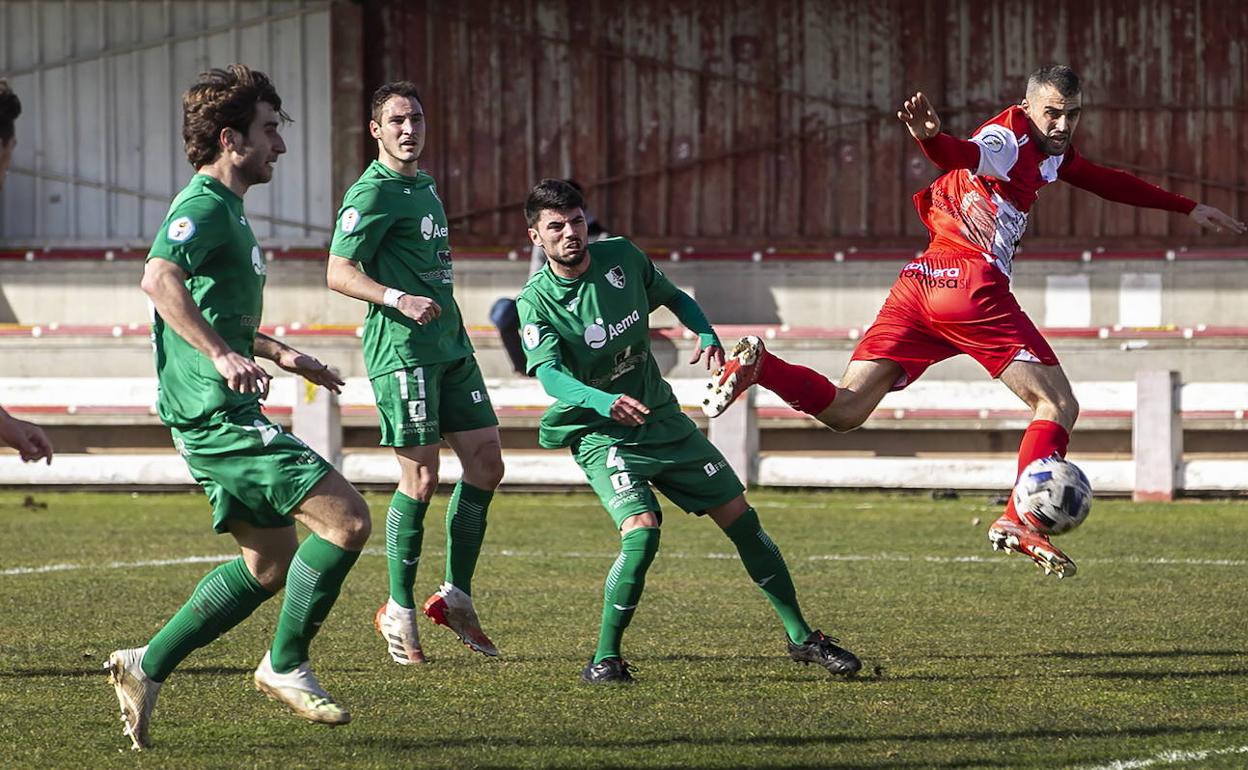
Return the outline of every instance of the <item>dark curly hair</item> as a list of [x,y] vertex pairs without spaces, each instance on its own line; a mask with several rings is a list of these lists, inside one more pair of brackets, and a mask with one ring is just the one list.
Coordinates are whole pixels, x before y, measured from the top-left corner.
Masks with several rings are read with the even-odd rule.
[[256,114],[258,102],[270,103],[283,122],[291,122],[290,116],[281,109],[281,99],[271,81],[265,74],[240,64],[233,64],[224,69],[213,69],[200,74],[198,80],[183,96],[183,134],[186,156],[191,165],[197,169],[216,161],[221,152],[219,141],[220,131],[230,127],[246,135]]
[[8,143],[14,135],[14,124],[16,119],[21,113],[21,105],[20,101],[5,79],[0,79],[0,142]]
[[543,210],[566,211],[578,208],[584,209],[585,205],[582,187],[574,180],[568,179],[547,178],[540,181],[532,190],[526,199],[525,208],[526,221],[531,228],[537,223]]

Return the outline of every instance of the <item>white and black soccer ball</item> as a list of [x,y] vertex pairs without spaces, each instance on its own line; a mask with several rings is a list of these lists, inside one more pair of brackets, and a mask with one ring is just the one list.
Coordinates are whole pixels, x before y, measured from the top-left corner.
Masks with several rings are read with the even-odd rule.
[[1013,490],[1013,500],[1016,511],[1026,524],[1045,535],[1060,535],[1075,529],[1087,518],[1092,502],[1092,491],[1087,475],[1073,463],[1055,455],[1033,461],[1024,469]]

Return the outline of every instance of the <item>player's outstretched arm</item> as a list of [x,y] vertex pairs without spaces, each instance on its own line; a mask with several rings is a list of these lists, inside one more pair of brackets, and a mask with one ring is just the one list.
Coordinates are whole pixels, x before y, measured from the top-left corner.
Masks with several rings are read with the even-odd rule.
[[383,285],[362,272],[354,261],[331,253],[327,266],[327,284],[330,289],[349,297],[374,304],[392,307],[419,325],[424,325],[440,316],[441,308],[433,299],[409,294]]
[[935,137],[940,133],[941,122],[933,106],[924,94],[920,91],[904,101],[902,106],[897,113],[897,118],[904,123],[914,139],[921,142]]
[[254,347],[255,356],[271,360],[284,370],[298,375],[315,384],[337,393],[341,393],[341,389],[345,382],[335,371],[315,357],[300,351],[265,334],[257,334]]
[[705,356],[708,371],[718,371],[725,364],[725,355],[722,344],[705,314],[695,300],[684,291],[677,290],[673,297],[665,304],[688,329],[696,334],[698,341],[690,364],[695,364]]
[[22,460],[26,462],[35,462],[41,459],[50,464],[53,453],[53,447],[45,432],[37,425],[11,416],[4,409],[0,408],[0,441],[18,451]]
[[624,425],[635,426],[643,424],[650,410],[638,400],[626,395],[608,393],[582,383],[556,361],[550,360],[541,364],[534,373],[548,395],[562,402],[592,409],[602,416],[610,418]]
[[1236,234],[1245,234],[1248,230],[1245,222],[1235,219],[1221,210],[1214,207],[1198,203],[1192,210],[1189,215],[1196,223],[1204,227],[1212,229],[1218,232],[1229,231]]
[[267,393],[270,375],[253,360],[232,350],[218,333],[208,324],[185,286],[187,275],[181,267],[166,259],[152,258],[146,264],[140,286],[151,300],[162,320],[180,336],[211,361],[230,389],[242,393]]

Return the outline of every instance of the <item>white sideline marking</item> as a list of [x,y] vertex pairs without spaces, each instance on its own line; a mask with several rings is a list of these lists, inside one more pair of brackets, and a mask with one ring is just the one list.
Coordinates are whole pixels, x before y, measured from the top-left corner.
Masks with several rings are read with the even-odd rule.
[[1135,770],[1161,764],[1170,764],[1202,761],[1211,757],[1235,754],[1248,754],[1248,745],[1228,748],[1197,751],[1165,751],[1146,759],[1124,760],[1115,761],[1105,765],[1085,766],[1079,770]]
[[[237,558],[237,554],[219,554],[124,562],[116,561],[98,564],[57,563],[31,567],[17,567],[0,570],[0,576],[10,576],[94,569],[127,569],[158,566],[171,566],[201,563],[221,563]],[[852,562],[879,562],[957,564],[971,564],[1026,563],[1022,561],[1005,561],[1004,556],[978,555],[944,557],[940,556],[912,556],[901,554],[825,554],[805,557],[806,561]],[[1218,559],[1128,558],[1085,558],[1080,563],[1147,565],[1173,565],[1219,567],[1248,567],[1248,560]],[[568,558],[613,559],[616,553],[574,551],[555,553],[540,551],[523,551],[511,549],[502,549],[494,553],[500,556],[516,558]],[[698,554],[678,551],[664,553],[664,558],[722,560],[731,560],[739,558],[735,553],[714,552]],[[385,548],[371,547],[364,549],[362,553],[369,556],[385,556]],[[441,552],[430,551],[427,556],[440,556]]]

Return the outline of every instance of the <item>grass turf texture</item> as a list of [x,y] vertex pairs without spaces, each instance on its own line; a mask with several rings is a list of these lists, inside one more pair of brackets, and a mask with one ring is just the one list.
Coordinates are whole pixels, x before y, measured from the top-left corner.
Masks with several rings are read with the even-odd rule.
[[[1248,563],[1248,506],[1228,501],[1149,505],[1099,500],[1087,525],[1059,541],[1080,564],[1079,576],[1059,583],[1021,559],[991,553],[984,532],[997,511],[980,494],[941,502],[918,495],[767,492],[750,495],[766,527],[787,555],[808,619],[863,657],[864,675],[846,682],[787,660],[780,626],[713,523],[668,510],[663,543],[624,648],[641,682],[632,688],[582,686],[577,675],[594,648],[603,581],[618,544],[607,517],[589,494],[501,494],[495,501],[476,581],[478,611],[504,657],[489,661],[421,618],[426,667],[390,664],[371,620],[386,591],[383,532],[387,495],[370,494],[375,536],[311,651],[320,680],[355,714],[353,724],[333,729],[304,723],[253,690],[250,677],[270,638],[280,604],[276,600],[212,645],[196,652],[169,678],[154,716],[152,751],[132,755],[120,730],[116,701],[99,666],[113,648],[142,644],[178,607],[211,564],[110,565],[230,553],[232,540],[210,534],[207,503],[200,494],[37,494],[47,509],[25,507],[22,492],[0,492],[0,763],[6,767],[737,767],[906,768],[1095,766],[1177,752],[1223,751],[1169,766],[1243,767],[1248,754],[1228,752],[1248,745]],[[417,599],[436,588],[444,563],[441,494],[429,514]],[[79,569],[15,575],[13,568],[77,564]]]

